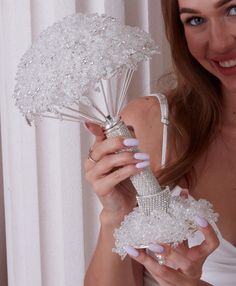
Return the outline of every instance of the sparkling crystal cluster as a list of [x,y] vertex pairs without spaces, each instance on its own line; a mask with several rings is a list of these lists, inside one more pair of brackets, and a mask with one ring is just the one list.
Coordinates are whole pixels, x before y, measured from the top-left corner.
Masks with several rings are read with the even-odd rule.
[[31,121],[36,114],[42,114],[46,112],[58,113],[59,108],[69,107],[75,103],[91,104],[89,97],[87,95],[90,88],[94,88],[100,79],[109,79],[122,68],[132,69],[136,69],[139,62],[151,57],[158,49],[149,34],[136,27],[132,27],[120,24],[113,18],[105,15],[91,14],[76,14],[67,17],[51,26],[42,32],[32,46],[23,56],[18,67],[18,71],[16,77],[17,82],[14,92],[14,97],[17,105],[22,113]]
[[125,248],[127,246],[132,246],[138,248],[145,248],[152,243],[168,243],[174,247],[185,240],[193,236],[198,227],[195,221],[195,217],[198,216],[204,217],[210,223],[217,222],[218,214],[213,212],[212,206],[208,201],[201,199],[197,201],[190,197],[187,199],[175,196],[171,196],[169,207],[166,213],[161,210],[163,209],[154,209],[149,216],[145,215],[139,207],[135,208],[129,215],[127,215],[119,228],[115,230],[114,235],[115,239],[115,247],[113,251],[119,254],[123,258],[127,255]]
[[163,190],[160,189],[160,191],[155,193],[156,194],[152,194],[137,196],[137,201],[141,211],[142,212],[146,215],[149,216],[153,211],[157,209],[165,213],[168,211],[170,200],[170,191],[168,187]]

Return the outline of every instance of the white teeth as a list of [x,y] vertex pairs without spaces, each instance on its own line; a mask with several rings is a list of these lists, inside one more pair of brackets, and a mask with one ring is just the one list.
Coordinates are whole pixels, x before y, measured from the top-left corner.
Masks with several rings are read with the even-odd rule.
[[219,64],[221,67],[228,68],[236,66],[236,59],[227,61],[221,62],[219,62]]

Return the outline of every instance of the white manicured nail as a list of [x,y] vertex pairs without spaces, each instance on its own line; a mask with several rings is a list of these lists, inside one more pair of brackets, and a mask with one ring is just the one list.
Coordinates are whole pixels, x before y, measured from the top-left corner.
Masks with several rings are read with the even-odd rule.
[[138,249],[137,251],[135,248],[134,248],[130,246],[126,246],[125,249],[128,254],[134,257],[138,257],[139,255]]
[[201,227],[205,228],[209,225],[208,224],[207,220],[197,215],[195,218],[195,222]]
[[135,159],[142,160],[150,160],[150,155],[145,153],[135,153],[134,156]]
[[137,139],[133,138],[127,138],[125,139],[124,139],[123,143],[125,146],[130,147],[138,146],[139,142]]
[[164,252],[164,247],[160,246],[162,245],[156,244],[150,244],[148,247],[148,249],[152,251],[152,252],[159,253],[160,254]]
[[150,165],[150,161],[144,161],[136,164],[136,168],[141,169],[146,167]]

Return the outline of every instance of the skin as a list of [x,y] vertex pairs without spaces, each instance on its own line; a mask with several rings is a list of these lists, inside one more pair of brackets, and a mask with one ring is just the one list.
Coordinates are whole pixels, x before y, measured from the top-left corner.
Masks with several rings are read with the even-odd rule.
[[[86,178],[91,184],[103,207],[100,217],[101,228],[95,252],[85,277],[85,286],[99,285],[108,286],[118,286],[122,285],[139,286],[143,285],[143,266],[148,269],[161,286],[172,285],[210,285],[200,279],[204,260],[219,246],[219,241],[211,226],[199,227],[205,237],[205,241],[199,246],[190,249],[185,242],[176,249],[170,249],[169,245],[165,245],[163,254],[169,263],[176,265],[177,271],[165,265],[161,266],[147,253],[139,250],[137,257],[128,257],[122,262],[118,256],[110,251],[114,244],[113,229],[119,226],[125,214],[129,213],[135,205],[135,198],[134,191],[128,179],[132,175],[141,171],[134,166],[139,160],[134,159],[131,152],[115,153],[125,148],[122,137],[106,139],[101,129],[93,124],[87,124],[88,129],[96,136],[96,141],[92,148],[92,156],[98,163],[94,163],[89,160],[85,161]],[[181,13],[181,19],[183,23],[189,50],[199,63],[221,81],[223,94],[225,100],[223,122],[218,136],[211,145],[207,153],[202,155],[196,163],[195,167],[197,174],[197,186],[189,192],[197,199],[204,198],[212,202],[216,211],[220,213],[220,218],[218,225],[223,237],[229,241],[232,245],[236,245],[236,230],[235,226],[236,216],[235,208],[236,198],[236,181],[235,176],[236,164],[236,118],[236,71],[232,70],[228,76],[218,68],[216,61],[225,61],[236,57],[236,19],[234,15],[236,8],[230,8],[229,16],[229,6],[236,5],[236,1],[231,1],[223,6],[216,9],[215,5],[219,0],[179,0],[180,9],[186,8],[198,11]],[[160,167],[161,155],[162,125],[160,121],[160,108],[157,99],[150,97],[136,99],[130,103],[121,114],[126,124],[131,126],[136,136],[139,140],[139,149],[150,155],[150,163],[154,174]],[[177,157],[173,148],[169,147],[168,154],[168,160],[173,160]],[[173,134],[170,125],[169,132],[169,146],[173,146]],[[180,184],[183,188],[187,185],[183,179]],[[186,22],[191,17],[191,25]]]

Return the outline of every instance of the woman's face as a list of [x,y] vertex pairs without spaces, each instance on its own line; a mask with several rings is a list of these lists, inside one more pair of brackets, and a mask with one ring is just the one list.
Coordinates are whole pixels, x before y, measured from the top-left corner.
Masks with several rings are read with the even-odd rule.
[[236,0],[178,0],[180,9],[180,17],[184,27],[185,34],[189,49],[194,58],[206,69],[220,80],[226,90],[236,92]]

